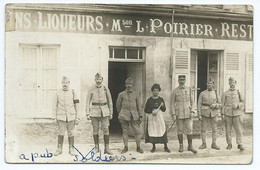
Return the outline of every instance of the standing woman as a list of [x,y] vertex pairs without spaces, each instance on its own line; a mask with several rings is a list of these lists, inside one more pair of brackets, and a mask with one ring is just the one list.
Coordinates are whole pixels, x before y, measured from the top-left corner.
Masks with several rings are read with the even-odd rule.
[[169,153],[171,152],[168,147],[167,144],[168,140],[167,138],[167,134],[165,122],[163,118],[163,114],[166,110],[166,108],[165,103],[163,98],[159,96],[159,92],[161,91],[160,85],[158,84],[154,84],[151,89],[152,92],[152,96],[147,100],[144,111],[148,114],[147,117],[147,128],[145,138],[145,143],[152,143],[153,147],[151,151],[152,153],[155,152],[156,148],[155,144],[159,143],[163,143],[164,145],[164,150]]

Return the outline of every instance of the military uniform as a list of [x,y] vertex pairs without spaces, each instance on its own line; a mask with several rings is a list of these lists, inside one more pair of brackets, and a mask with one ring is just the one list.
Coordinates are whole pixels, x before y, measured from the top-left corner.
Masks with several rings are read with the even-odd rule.
[[[66,130],[68,134],[69,148],[69,153],[74,156],[74,148],[73,150],[74,140],[75,122],[77,119],[77,113],[79,109],[79,100],[77,95],[74,90],[73,90],[69,88],[65,90],[63,89],[58,90],[54,97],[53,106],[53,119],[57,120],[58,130],[58,148],[55,154],[54,155],[56,156],[62,153],[62,148],[64,137],[65,132]],[[63,77],[64,80],[67,80],[67,77]]]
[[[225,119],[226,136],[226,140],[228,144],[227,150],[232,148],[232,136],[231,138],[232,127],[233,125],[236,135],[236,140],[239,149],[244,150],[243,146],[242,145],[242,121],[241,116],[244,112],[244,100],[243,100],[239,91],[240,90],[238,90],[234,88],[231,88],[225,92],[224,93],[222,96],[222,112],[221,114],[225,116],[224,121]],[[233,77],[228,80],[230,81],[234,81]]]
[[[93,128],[93,135],[94,141],[96,148],[95,147],[95,152],[99,152],[99,123],[101,123],[101,128],[103,132],[104,137],[105,149],[105,153],[112,154],[112,152],[110,152],[108,147],[109,143],[109,118],[112,118],[113,112],[113,106],[112,101],[111,94],[108,88],[103,85],[97,86],[99,85],[92,85],[88,91],[86,109],[87,116],[90,116]],[[96,74],[96,78],[97,78],[101,77],[100,73]]]
[[[122,152],[123,153],[127,152],[128,150],[128,132],[130,124],[133,128],[136,142],[137,146],[137,151],[141,153],[143,152],[141,148],[140,147],[141,134],[140,127],[140,120],[143,116],[143,114],[141,110],[141,106],[140,104],[139,97],[135,91],[131,90],[126,90],[120,93],[119,94],[116,103],[116,107],[119,114],[118,118],[123,132],[123,139],[125,147]],[[133,85],[133,80],[130,78],[126,80],[126,83],[132,83]]]
[[[173,105],[172,111],[172,115],[176,115],[177,119],[178,135],[178,136],[180,147],[179,151],[182,152],[183,150],[183,138],[184,128],[186,128],[187,137],[188,141],[188,150],[193,151],[191,152],[197,153],[197,152],[192,146],[192,133],[193,119],[192,121],[194,110],[194,103],[193,98],[191,92],[191,88],[189,87],[184,86],[180,86],[176,88],[175,88],[172,93],[172,107]],[[184,79],[185,80],[186,79],[184,75],[180,75],[178,79],[180,80]]]
[[214,90],[209,90],[207,89],[200,93],[199,99],[198,102],[198,116],[201,116],[201,130],[202,142],[202,146],[199,148],[202,149],[206,148],[206,130],[209,122],[210,122],[212,133],[212,148],[215,149],[219,150],[219,148],[216,144],[217,134],[217,119],[219,115],[220,111],[218,110],[221,108],[221,104],[218,96],[216,91]]

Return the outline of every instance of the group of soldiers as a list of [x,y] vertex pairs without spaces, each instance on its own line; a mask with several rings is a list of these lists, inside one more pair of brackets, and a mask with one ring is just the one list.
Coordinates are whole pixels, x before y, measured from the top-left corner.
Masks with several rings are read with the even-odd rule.
[[[206,130],[208,122],[210,122],[212,131],[212,143],[211,148],[219,150],[220,148],[216,145],[217,133],[217,118],[220,112],[221,114],[221,118],[225,123],[226,131],[227,149],[231,149],[232,147],[231,135],[232,127],[233,126],[235,130],[238,147],[241,151],[245,149],[242,144],[242,124],[241,116],[243,112],[244,104],[239,91],[235,88],[236,82],[232,76],[229,81],[230,88],[222,96],[221,101],[217,93],[213,88],[214,86],[214,81],[211,77],[207,82],[207,89],[200,94],[198,102],[198,117],[201,122],[201,128],[202,144],[198,149],[204,149],[207,147],[206,142]],[[109,147],[109,125],[110,121],[113,117],[113,104],[110,91],[107,87],[102,84],[103,78],[101,74],[97,73],[95,76],[95,84],[89,88],[86,103],[86,116],[88,120],[91,120],[93,128],[93,137],[95,145],[94,153],[98,153],[100,151],[99,144],[99,126],[101,123],[101,127],[104,137],[104,153],[111,155],[113,154]],[[75,125],[77,125],[79,121],[78,115],[79,111],[79,99],[74,90],[69,88],[70,81],[65,75],[62,79],[62,88],[58,90],[54,98],[53,115],[53,120],[57,122],[58,130],[58,144],[57,149],[54,155],[58,157],[62,152],[64,135],[66,130],[68,134],[69,148],[69,154],[74,155],[74,137]],[[136,148],[137,152],[142,153],[144,152],[140,145],[142,135],[140,125],[143,119],[143,114],[137,93],[133,90],[134,82],[132,78],[128,78],[125,82],[126,89],[123,92],[119,93],[116,103],[116,108],[118,112],[118,118],[121,125],[124,147],[121,152],[122,155],[128,151],[128,135],[130,124],[133,129],[136,143]],[[178,80],[179,86],[173,90],[171,97],[172,117],[177,123],[179,146],[179,152],[183,152],[183,135],[186,129],[188,144],[188,151],[195,153],[198,151],[192,146],[192,133],[193,119],[195,116],[195,107],[192,94],[190,87],[185,86],[186,80],[186,75],[179,75]]]
[[[231,137],[232,127],[234,127],[236,134],[236,141],[239,149],[242,151],[245,149],[242,144],[242,119],[241,117],[244,112],[244,102],[238,89],[236,89],[236,80],[232,77],[229,78],[229,84],[230,88],[222,94],[221,100],[220,100],[216,90],[213,89],[214,85],[214,80],[211,76],[207,81],[207,89],[200,93],[198,101],[198,108],[197,112],[198,118],[201,122],[201,132],[202,144],[199,149],[207,149],[206,138],[206,132],[209,122],[211,127],[212,133],[212,143],[211,148],[213,149],[220,150],[220,147],[216,144],[217,136],[217,123],[219,112],[221,115],[221,119],[225,122],[226,136],[227,145],[226,149],[230,150],[232,147],[232,142]],[[179,75],[178,78],[179,86],[173,90],[172,97],[172,101],[171,105],[173,108],[172,114],[173,120],[177,121],[179,146],[179,152],[183,152],[183,131],[185,127],[186,129],[188,144],[188,151],[195,153],[198,151],[192,147],[192,135],[193,117],[195,117],[195,111],[193,98],[190,87],[185,86],[186,80],[185,75]]]

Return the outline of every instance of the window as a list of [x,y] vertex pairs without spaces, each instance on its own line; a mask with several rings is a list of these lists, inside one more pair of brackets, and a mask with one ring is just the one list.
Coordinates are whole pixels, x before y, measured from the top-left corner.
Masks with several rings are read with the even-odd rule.
[[135,47],[109,47],[109,56],[110,60],[122,61],[126,61],[139,62],[144,60],[144,52],[145,48]]
[[52,104],[52,99],[57,89],[57,62],[58,56],[59,46],[42,45],[20,45],[20,48],[23,60],[23,76],[21,80],[21,84],[23,92],[23,105],[29,110],[40,114],[43,113],[43,114],[37,116],[50,116],[51,112]]

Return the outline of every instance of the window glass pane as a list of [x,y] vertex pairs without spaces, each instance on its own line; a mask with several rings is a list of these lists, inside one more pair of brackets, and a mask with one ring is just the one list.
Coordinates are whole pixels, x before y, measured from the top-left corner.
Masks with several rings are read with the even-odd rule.
[[143,59],[143,49],[139,49],[139,59]]
[[138,49],[127,49],[127,59],[138,59]]
[[56,68],[57,66],[57,49],[55,48],[42,48],[42,67],[45,68]]
[[24,65],[22,65],[26,68],[36,68],[37,66],[37,48],[33,47],[23,47],[23,59]]
[[114,58],[124,59],[125,57],[125,49],[114,49]]
[[110,48],[109,51],[109,58],[113,58],[113,48]]
[[196,69],[196,57],[195,56],[191,56],[191,58],[190,69],[195,71]]

